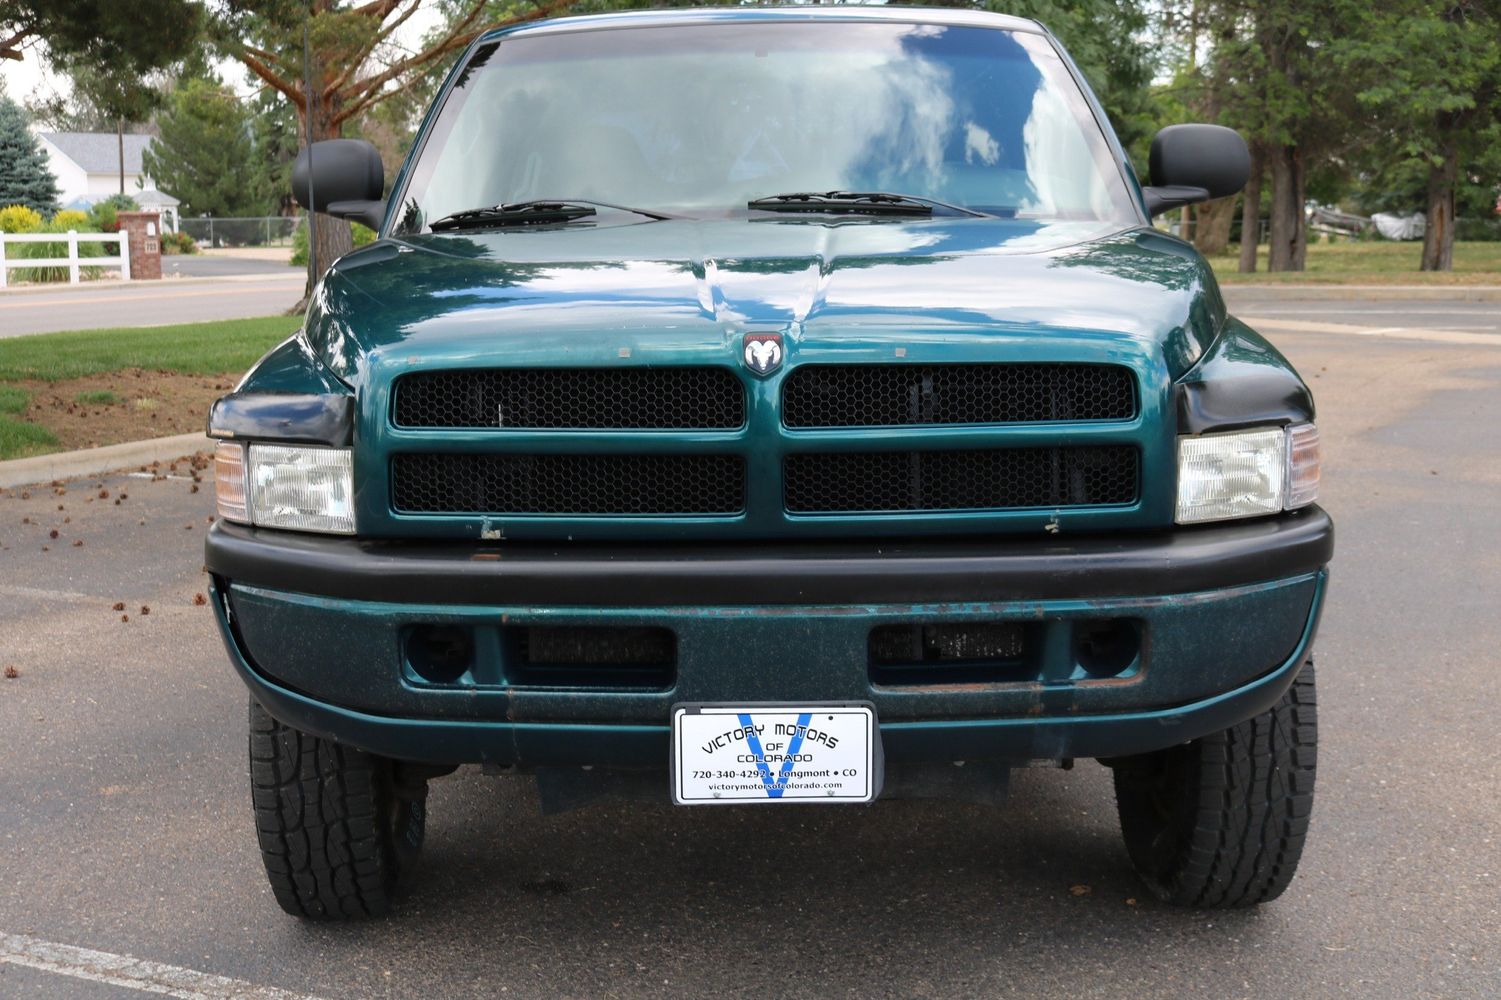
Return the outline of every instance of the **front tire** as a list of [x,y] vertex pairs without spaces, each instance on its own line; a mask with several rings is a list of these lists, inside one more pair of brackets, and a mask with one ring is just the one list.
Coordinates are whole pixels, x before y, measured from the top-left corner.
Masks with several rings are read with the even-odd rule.
[[1172,904],[1203,908],[1249,907],[1277,898],[1291,882],[1301,856],[1312,807],[1316,762],[1317,727],[1314,665],[1309,660],[1283,698],[1269,711],[1225,730],[1168,750],[1112,761],[1118,810],[1127,850],[1138,873],[1157,897]]
[[426,782],[399,783],[395,762],[308,734],[278,722],[252,697],[249,709],[249,757],[257,833],[265,869],[277,902],[289,914],[313,920],[348,920],[386,914],[403,878],[414,865],[424,837]]

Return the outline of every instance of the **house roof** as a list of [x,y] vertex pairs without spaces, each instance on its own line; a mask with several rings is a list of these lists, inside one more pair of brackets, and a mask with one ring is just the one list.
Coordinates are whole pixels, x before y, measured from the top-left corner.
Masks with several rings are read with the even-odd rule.
[[[120,156],[119,139],[115,133],[40,132],[40,136],[73,161],[87,173],[118,173],[120,169]],[[123,136],[124,152],[124,171],[128,174],[142,174],[142,153],[154,139],[151,135],[127,134]]]
[[135,192],[131,195],[141,207],[174,207],[180,205],[180,200],[171,195],[153,188],[148,188],[140,191]]

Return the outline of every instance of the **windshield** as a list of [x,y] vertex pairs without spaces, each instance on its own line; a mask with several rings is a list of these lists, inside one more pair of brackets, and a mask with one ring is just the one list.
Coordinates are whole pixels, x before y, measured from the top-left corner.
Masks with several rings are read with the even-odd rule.
[[583,199],[667,213],[703,216],[746,214],[748,201],[782,193],[843,190],[897,192],[1009,217],[1134,221],[1124,180],[1082,94],[1048,40],[1039,34],[982,28],[897,23],[748,21],[603,29],[512,37],[478,47],[460,74],[419,154],[397,215],[396,233],[424,232],[431,222],[466,209],[540,199]]

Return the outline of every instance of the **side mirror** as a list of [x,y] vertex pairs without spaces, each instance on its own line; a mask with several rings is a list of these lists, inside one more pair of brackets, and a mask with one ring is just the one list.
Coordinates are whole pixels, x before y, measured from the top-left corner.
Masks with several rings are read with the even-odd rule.
[[361,223],[377,230],[383,221],[386,206],[382,197],[384,186],[384,170],[379,154],[373,145],[363,140],[336,139],[317,142],[299,152],[293,166],[291,182],[295,201],[306,209]]
[[1181,124],[1166,127],[1157,133],[1150,146],[1149,169],[1151,185],[1143,189],[1149,215],[1155,216],[1172,209],[1235,194],[1243,188],[1250,176],[1251,163],[1249,151],[1242,137],[1234,129],[1208,124]]

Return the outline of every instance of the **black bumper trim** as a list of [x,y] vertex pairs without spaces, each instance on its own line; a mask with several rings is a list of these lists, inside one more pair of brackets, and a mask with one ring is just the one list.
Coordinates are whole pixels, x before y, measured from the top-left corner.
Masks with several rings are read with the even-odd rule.
[[1146,596],[1195,592],[1285,578],[1319,570],[1333,555],[1333,525],[1323,509],[1315,508],[1264,520],[1180,529],[1155,534],[888,543],[866,542],[742,545],[558,545],[537,543],[401,542],[327,537],[217,523],[206,538],[206,568],[212,575],[237,583],[341,599],[410,603],[616,607],[969,602]]

